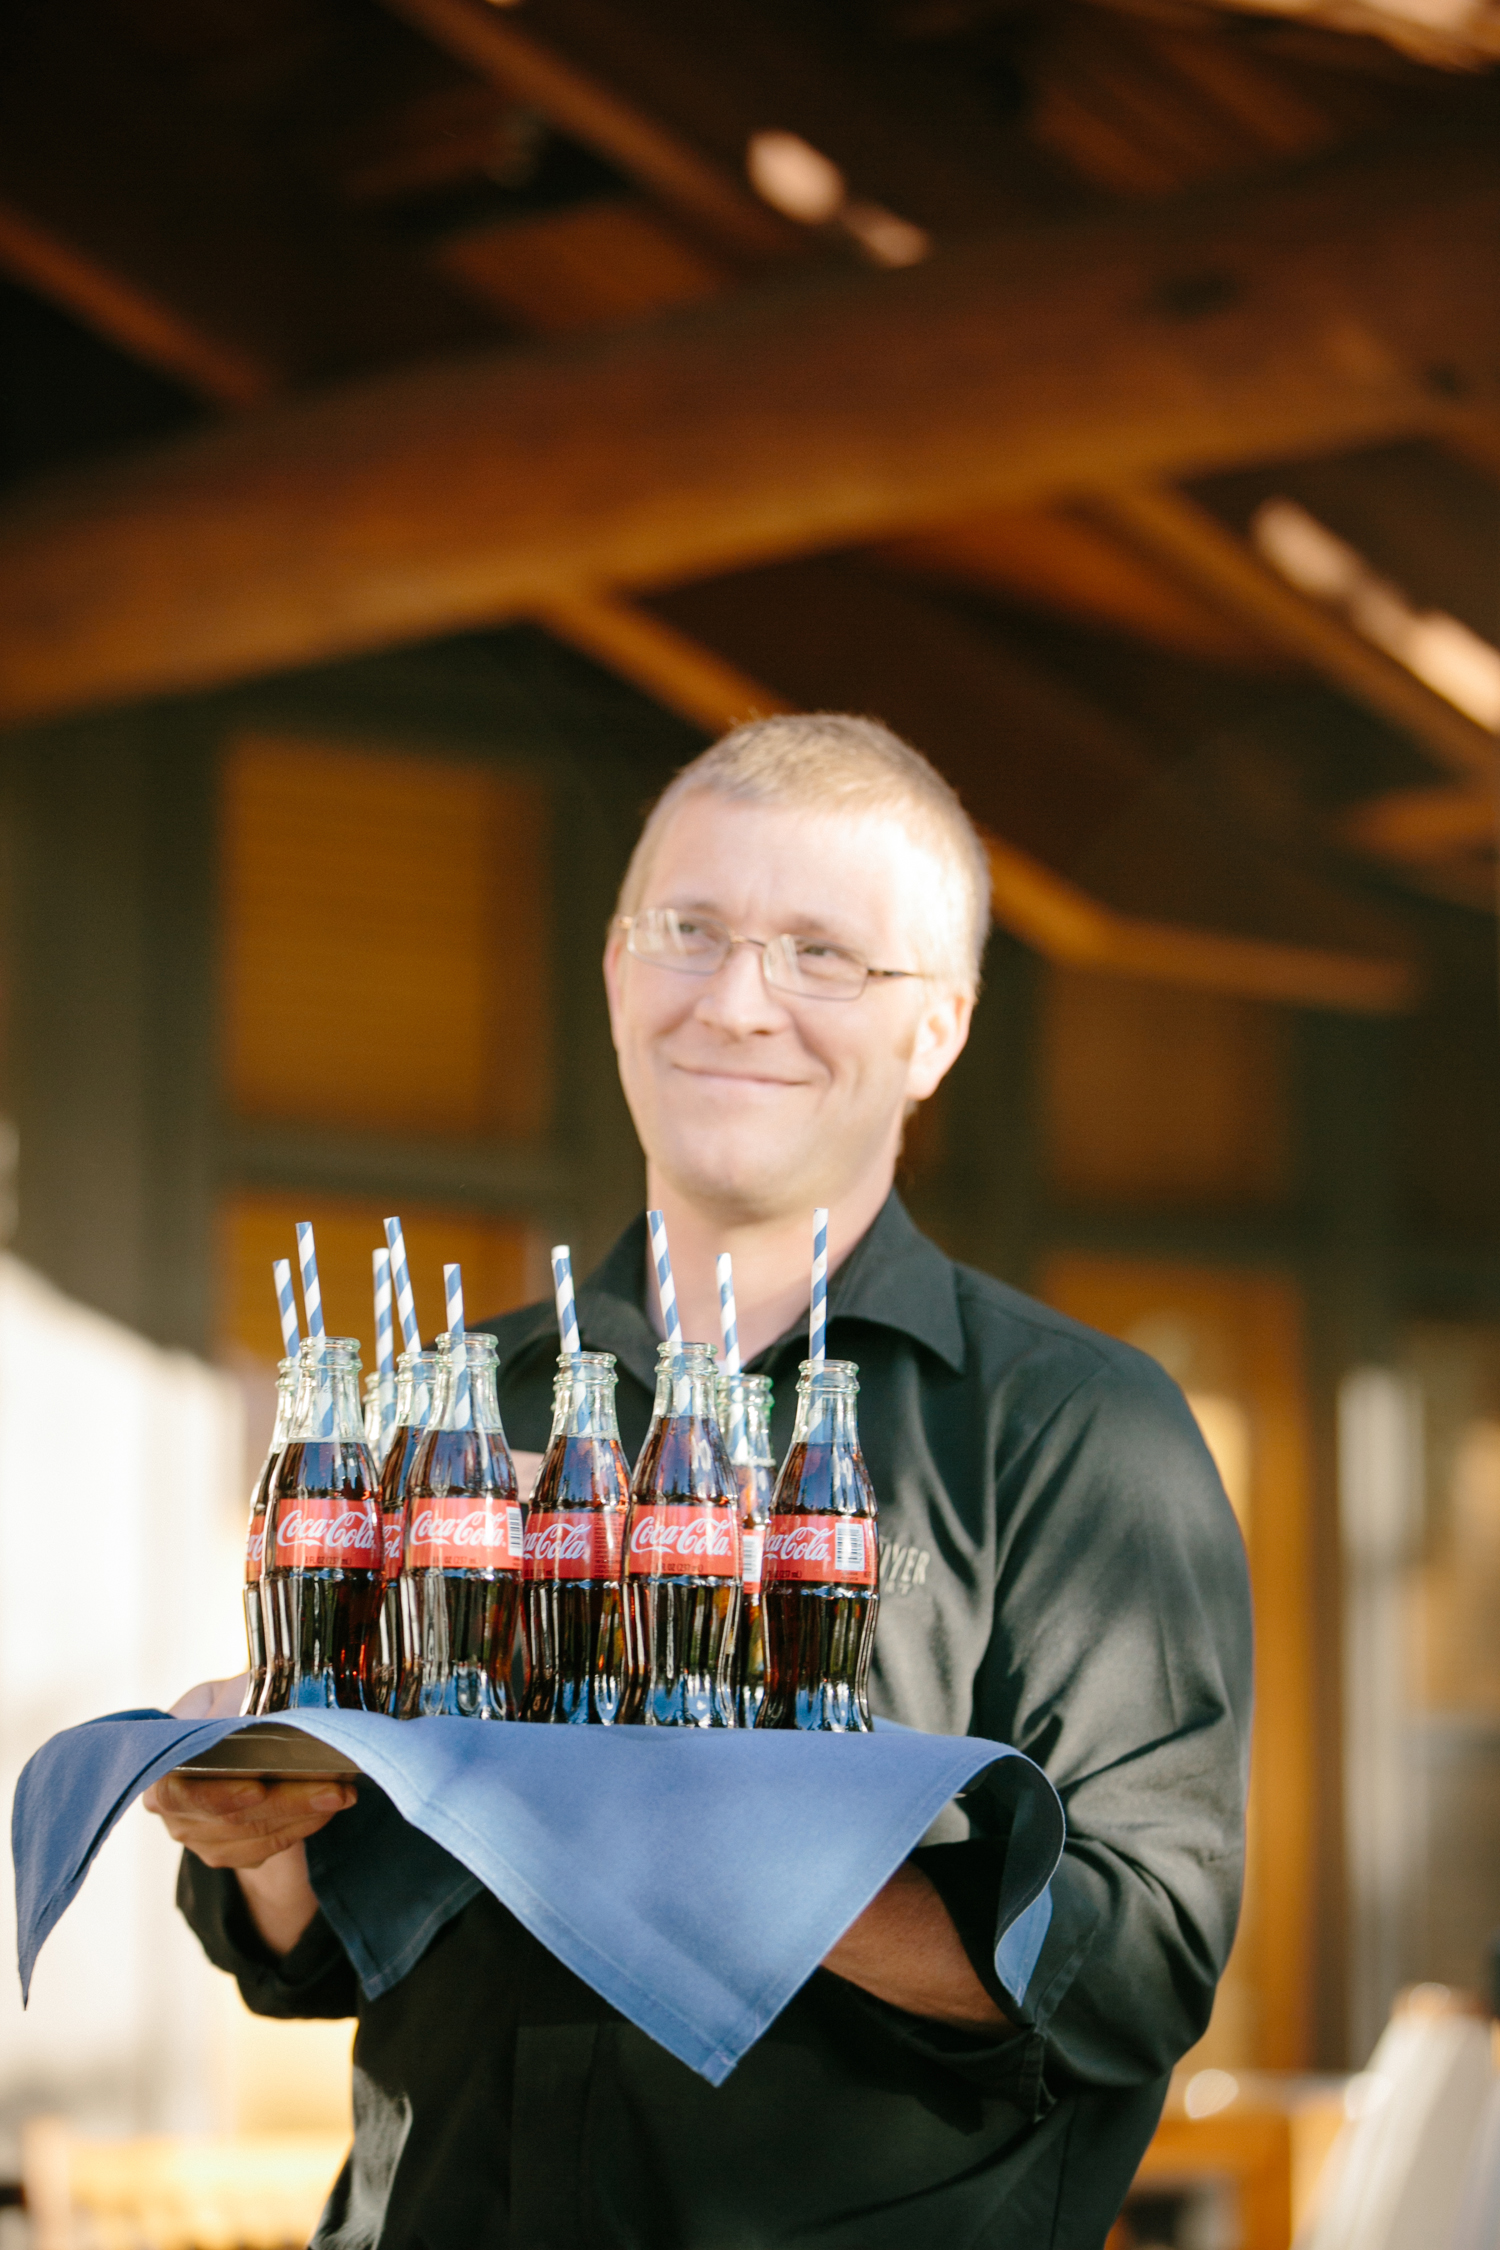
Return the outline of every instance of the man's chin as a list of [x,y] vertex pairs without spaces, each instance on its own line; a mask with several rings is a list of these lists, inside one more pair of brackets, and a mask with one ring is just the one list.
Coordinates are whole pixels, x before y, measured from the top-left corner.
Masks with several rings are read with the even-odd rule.
[[739,1141],[705,1150],[700,1141],[689,1150],[672,1151],[664,1166],[679,1191],[698,1203],[718,1209],[727,1219],[746,1224],[778,1215],[798,1195],[798,1183],[810,1170],[807,1150],[768,1147],[763,1135],[752,1145]]

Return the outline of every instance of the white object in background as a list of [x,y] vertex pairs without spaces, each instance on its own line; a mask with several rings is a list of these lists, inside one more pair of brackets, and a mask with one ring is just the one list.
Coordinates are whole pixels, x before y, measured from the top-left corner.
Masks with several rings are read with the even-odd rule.
[[[16,1260],[0,1255],[0,1782],[8,1803],[24,1760],[54,1731],[113,1710],[166,1705],[196,1679],[239,1671],[245,1662],[239,1597],[246,1502],[240,1400],[234,1383],[185,1354],[166,1352],[66,1298]],[[157,1823],[136,1808],[125,1816],[43,1952],[24,2016],[14,1975],[0,1979],[0,2153],[24,2114],[57,2109],[91,2130],[195,2129],[217,2123],[224,2005],[173,1900],[177,1852]],[[13,1928],[9,1852],[0,1877],[0,1927]]]
[[[1420,1989],[1388,2024],[1364,2073],[1350,2082],[1346,2106],[1351,2114],[1328,2159],[1327,2186],[1314,2219],[1299,2237],[1295,2250],[1457,2250],[1460,2204],[1495,2084],[1489,2025],[1446,2006],[1441,1987],[1426,2001]],[[1473,2239],[1473,2250],[1493,2250],[1494,2236]]]
[[1404,1575],[1420,1528],[1423,1500],[1421,1397],[1413,1383],[1389,1370],[1371,1367],[1353,1371],[1340,1386],[1338,1409],[1339,1518],[1344,1570],[1344,1764],[1346,1847],[1350,1909],[1350,2049],[1368,2054],[1382,2030],[1403,1977],[1402,1932],[1413,1882],[1420,1870],[1424,1821],[1417,1795],[1419,1776],[1406,1752],[1408,1692],[1403,1624]]
[[1490,2088],[1463,2185],[1452,2250],[1500,2250],[1500,2081]]

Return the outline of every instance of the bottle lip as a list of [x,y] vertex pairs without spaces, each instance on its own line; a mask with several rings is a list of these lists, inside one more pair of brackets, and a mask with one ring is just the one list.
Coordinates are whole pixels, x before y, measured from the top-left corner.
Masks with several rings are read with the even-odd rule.
[[576,1353],[558,1352],[557,1365],[561,1373],[607,1373],[617,1365],[617,1355],[608,1352],[580,1351]]
[[[482,1364],[498,1357],[498,1342],[494,1336],[486,1332],[464,1330],[464,1357],[467,1364]],[[446,1331],[439,1337],[435,1357],[451,1360],[458,1356],[448,1339]]]
[[425,1365],[435,1366],[440,1355],[436,1350],[430,1347],[424,1347],[416,1351],[405,1351],[399,1355],[397,1362],[397,1372],[414,1371],[419,1367]]
[[717,1363],[717,1348],[709,1342],[683,1341],[675,1345],[667,1340],[658,1344],[656,1356],[658,1366],[673,1364],[680,1360],[692,1360],[712,1369]]
[[798,1383],[799,1392],[806,1394],[816,1389],[838,1392],[857,1392],[859,1388],[857,1362],[827,1359],[820,1366],[807,1359],[800,1364]]
[[359,1338],[326,1336],[319,1338],[306,1338],[301,1344],[298,1360],[299,1367],[319,1367],[331,1364],[358,1369],[361,1363],[361,1346]]
[[741,1373],[737,1375],[730,1375],[720,1369],[717,1381],[727,1389],[737,1384],[747,1394],[753,1397],[772,1395],[773,1377],[762,1373]]

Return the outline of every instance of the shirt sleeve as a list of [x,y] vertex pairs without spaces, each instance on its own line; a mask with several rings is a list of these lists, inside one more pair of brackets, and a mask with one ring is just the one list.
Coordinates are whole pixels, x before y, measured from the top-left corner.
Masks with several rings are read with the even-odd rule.
[[1023,1998],[1002,2000],[1013,2018],[1045,2035],[1049,2078],[1116,2087],[1158,2078],[1203,2032],[1235,1931],[1242,1881],[1251,1688],[1251,1621],[1245,1549],[1215,1468],[1181,1393],[1149,1359],[1120,1348],[1079,1383],[1025,1445],[1000,1457],[996,1607],[992,1637],[976,1686],[976,1728],[1033,1756],[1057,1787],[1067,1816],[1067,1846],[1051,1887],[1052,1919]]
[[259,1939],[233,1871],[210,1869],[190,1851],[184,1851],[179,1870],[176,1903],[214,1965],[235,1977],[246,2006],[256,2014],[285,2018],[337,2018],[357,2014],[358,1988],[356,1975],[340,1943],[320,1911],[288,1955],[277,1957]]

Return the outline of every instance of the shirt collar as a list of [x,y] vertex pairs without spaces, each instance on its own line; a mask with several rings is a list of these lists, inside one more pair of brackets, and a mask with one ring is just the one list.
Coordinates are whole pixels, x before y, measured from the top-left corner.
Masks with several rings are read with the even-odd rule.
[[[964,1369],[965,1351],[953,1263],[916,1228],[894,1188],[872,1224],[831,1278],[829,1292],[829,1323],[858,1320],[894,1329],[928,1348],[957,1373]],[[654,1388],[658,1338],[646,1312],[646,1221],[640,1213],[578,1290],[579,1319],[591,1349],[607,1350],[648,1389]],[[779,1358],[804,1335],[804,1323],[800,1319],[759,1356],[759,1362]],[[551,1318],[543,1306],[537,1333]]]

